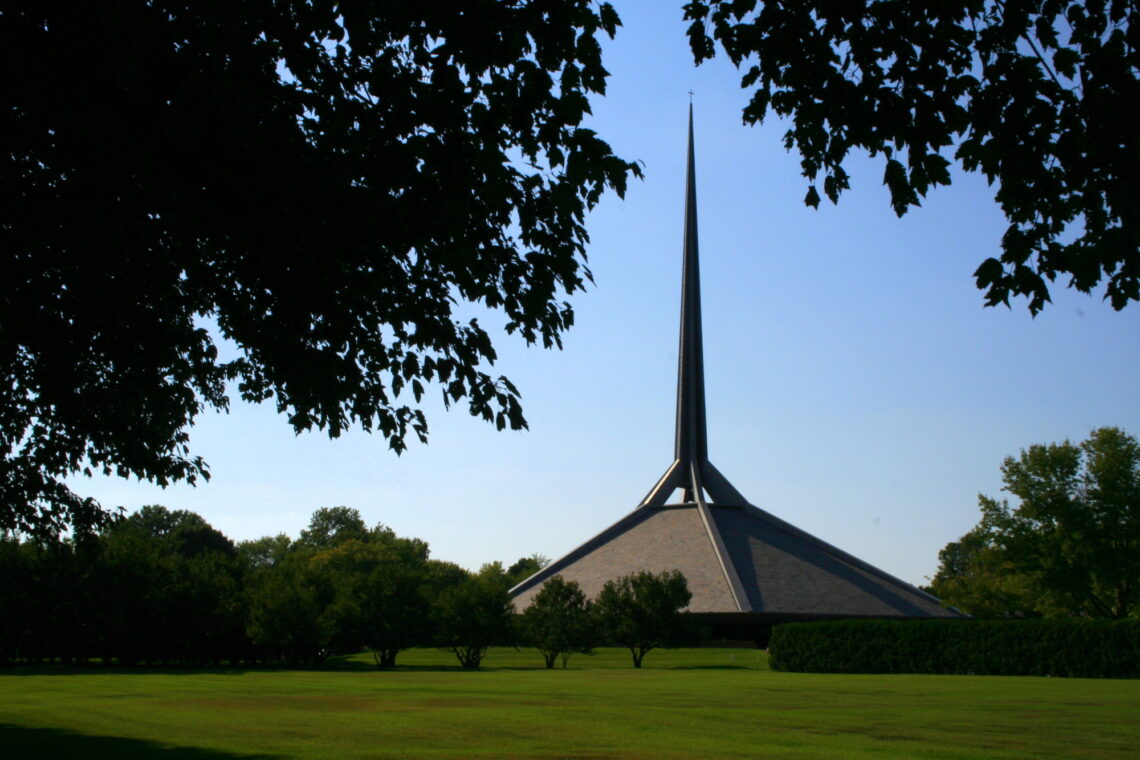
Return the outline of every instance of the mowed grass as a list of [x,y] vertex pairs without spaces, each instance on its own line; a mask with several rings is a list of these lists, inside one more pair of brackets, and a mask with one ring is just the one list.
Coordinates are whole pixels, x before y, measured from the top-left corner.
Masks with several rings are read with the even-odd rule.
[[956,758],[1136,758],[1140,749],[1140,681],[952,676],[888,676],[789,674],[768,671],[766,656],[753,650],[698,649],[650,652],[642,670],[631,669],[625,650],[601,650],[596,657],[574,656],[568,670],[544,670],[535,651],[502,649],[490,652],[481,671],[462,671],[448,654],[426,649],[403,653],[397,670],[382,672],[371,668],[367,655],[348,658],[322,670],[154,672],[89,669],[66,673],[52,670],[0,671],[0,756],[7,758],[167,758],[171,760],[226,760],[233,758]]

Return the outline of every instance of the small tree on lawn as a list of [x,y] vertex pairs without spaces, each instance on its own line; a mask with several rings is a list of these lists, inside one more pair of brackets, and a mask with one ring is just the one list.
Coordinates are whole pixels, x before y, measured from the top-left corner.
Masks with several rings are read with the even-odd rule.
[[434,612],[437,642],[440,647],[455,654],[463,668],[478,668],[488,646],[508,644],[511,638],[512,607],[508,592],[509,581],[500,564],[493,563],[483,567],[479,573],[471,576],[456,585],[443,589],[435,599]]
[[676,645],[688,631],[687,621],[681,612],[691,599],[686,578],[679,570],[656,574],[646,571],[624,576],[607,582],[593,605],[596,621],[605,640],[628,648],[632,655],[634,668],[640,668],[645,653],[657,647]]
[[552,668],[556,659],[561,658],[562,667],[566,668],[570,655],[576,652],[593,654],[594,627],[590,610],[591,606],[578,582],[565,580],[560,576],[554,576],[545,582],[531,604],[524,612],[521,619],[523,637],[525,642],[539,649],[543,656],[547,668]]
[[424,588],[425,574],[422,567],[401,565],[380,566],[370,574],[366,580],[364,643],[371,652],[377,667],[386,668],[395,666],[398,653],[405,649],[425,643],[430,635],[430,605]]
[[423,541],[398,537],[388,529],[373,531],[367,542],[353,538],[317,555],[326,585],[330,587],[333,600],[326,613],[345,648],[359,649],[362,644],[370,650],[378,667],[393,667],[399,651],[428,643],[430,606],[426,589],[427,579],[428,547]]

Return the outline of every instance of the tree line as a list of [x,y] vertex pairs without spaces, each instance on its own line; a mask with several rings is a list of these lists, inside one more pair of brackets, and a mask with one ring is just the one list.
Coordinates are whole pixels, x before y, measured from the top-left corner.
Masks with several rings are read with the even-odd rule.
[[[391,667],[402,650],[423,645],[452,651],[462,666],[475,668],[492,645],[526,645],[538,648],[548,668],[602,644],[628,647],[635,668],[652,648],[699,640],[696,620],[680,613],[692,598],[682,573],[638,573],[610,580],[592,602],[575,582],[551,577],[522,614],[515,614],[508,589],[544,566],[543,557],[524,557],[507,568],[491,562],[476,572],[431,557],[426,541],[398,536],[383,524],[368,528],[357,510],[345,507],[319,508],[296,541],[283,534],[235,543],[193,512],[148,506],[99,529],[65,538],[0,533],[0,664],[97,661],[126,666],[317,665],[330,655],[370,651],[378,667]],[[1034,445],[1002,463],[1004,487],[1018,502],[979,497],[983,517],[977,526],[940,552],[940,566],[929,589],[944,602],[977,617],[1018,618],[1033,617],[1138,618],[1140,609],[1140,441],[1117,427],[1095,429],[1084,442]]]
[[398,536],[387,526],[367,527],[357,510],[344,507],[318,509],[296,541],[283,534],[235,543],[193,512],[148,505],[92,534],[52,541],[6,536],[0,543],[0,664],[83,664],[95,661],[122,666],[318,665],[331,655],[369,651],[378,667],[393,667],[400,651],[431,645],[453,652],[462,666],[476,669],[492,645],[530,645],[539,648],[548,666],[604,642],[629,647],[636,668],[649,648],[673,643],[692,630],[680,613],[691,597],[681,573],[641,573],[609,582],[595,603],[590,603],[576,583],[557,577],[548,582],[524,615],[515,615],[508,589],[543,566],[543,557],[524,557],[506,569],[496,561],[473,573],[451,562],[431,558],[427,542]]

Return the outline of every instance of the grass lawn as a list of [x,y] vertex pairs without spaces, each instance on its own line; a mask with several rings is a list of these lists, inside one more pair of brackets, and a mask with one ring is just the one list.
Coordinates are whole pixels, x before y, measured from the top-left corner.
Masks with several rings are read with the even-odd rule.
[[0,671],[0,756],[7,758],[167,758],[171,760],[222,760],[244,758],[871,758],[1135,758],[1140,744],[1140,681],[954,676],[880,676],[787,674],[768,671],[766,656],[753,650],[698,649],[650,652],[641,671],[632,669],[625,650],[601,650],[596,657],[574,656],[568,670],[545,671],[535,651],[492,650],[479,672],[461,671],[450,654],[425,649],[403,653],[396,671],[375,672],[365,654],[313,671],[118,671],[95,668],[66,673],[49,669]]

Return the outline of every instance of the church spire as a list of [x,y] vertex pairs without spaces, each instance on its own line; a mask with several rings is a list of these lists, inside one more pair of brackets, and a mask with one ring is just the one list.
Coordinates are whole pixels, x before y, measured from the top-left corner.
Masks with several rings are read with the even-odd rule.
[[[682,280],[682,292],[675,443],[675,457],[687,472],[695,463],[698,476],[702,465],[708,460],[705,406],[697,213],[692,103],[689,110],[687,169]],[[691,501],[694,494],[686,493],[686,501]]]
[[704,503],[706,491],[713,503],[741,505],[748,503],[708,461],[705,402],[697,216],[693,123],[693,108],[689,104],[688,143],[679,349],[674,462],[643,501],[642,506],[662,506],[678,488],[682,490],[682,503]]

